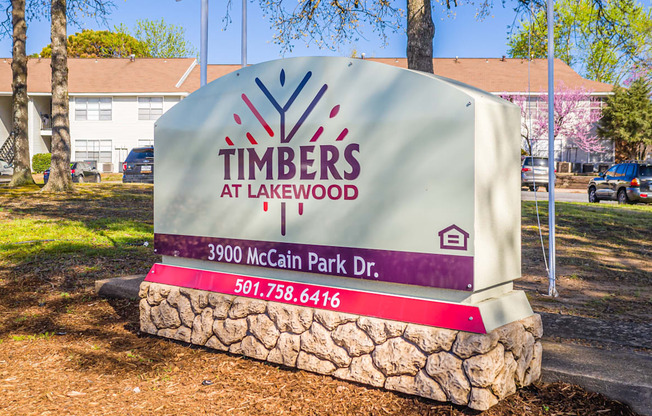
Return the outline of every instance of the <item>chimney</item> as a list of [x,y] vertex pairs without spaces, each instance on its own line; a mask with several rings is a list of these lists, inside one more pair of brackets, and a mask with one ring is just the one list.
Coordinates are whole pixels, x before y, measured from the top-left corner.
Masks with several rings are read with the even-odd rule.
[[134,62],[135,60],[135,54],[131,54],[129,57],[131,62]]

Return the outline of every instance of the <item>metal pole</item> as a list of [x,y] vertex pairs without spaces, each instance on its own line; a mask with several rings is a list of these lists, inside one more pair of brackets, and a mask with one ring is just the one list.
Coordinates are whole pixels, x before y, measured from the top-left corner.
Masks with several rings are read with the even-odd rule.
[[201,0],[201,41],[200,56],[200,86],[206,85],[207,81],[207,69],[208,47],[208,0]]
[[241,57],[242,66],[243,68],[247,66],[247,0],[242,0],[242,22]]
[[548,296],[557,297],[555,263],[556,265],[555,252],[555,176],[554,166],[555,158],[554,135],[554,13],[554,0],[548,0],[547,7],[548,54],[548,115],[549,119],[548,126],[549,130],[548,137],[549,185],[549,208],[548,212],[549,216],[549,281]]

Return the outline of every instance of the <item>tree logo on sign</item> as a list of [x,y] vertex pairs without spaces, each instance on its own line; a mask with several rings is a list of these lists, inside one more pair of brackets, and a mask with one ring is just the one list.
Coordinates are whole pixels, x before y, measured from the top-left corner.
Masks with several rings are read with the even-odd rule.
[[[257,87],[249,95],[244,92],[240,96],[243,105],[240,111],[233,112],[233,119],[236,124],[244,127],[243,114],[252,115],[271,139],[277,136],[269,121],[278,113],[278,135],[280,144],[264,146],[268,138],[254,137],[250,131],[245,131],[241,138],[225,136],[226,147],[220,149],[218,155],[222,158],[225,184],[220,196],[224,198],[245,198],[262,200],[263,211],[269,211],[269,200],[280,199],[281,217],[281,235],[285,236],[287,229],[287,201],[296,201],[299,215],[303,215],[305,200],[353,200],[358,198],[358,188],[350,183],[360,176],[361,167],[357,157],[360,151],[359,143],[347,143],[348,128],[343,128],[335,137],[335,144],[323,144],[322,136],[325,130],[323,122],[313,131],[309,131],[306,122],[309,118],[316,119],[325,106],[317,107],[328,91],[328,84],[322,84],[314,95],[308,96],[305,91],[313,75],[309,70],[293,90],[287,90],[285,70],[281,69],[279,79],[281,90],[288,98],[283,102],[271,92],[267,84],[256,76],[255,83]],[[303,102],[305,107],[294,124],[288,122],[290,109],[294,110]],[[323,115],[326,121],[335,118],[341,110],[338,103]],[[235,144],[239,141],[244,144],[240,147]],[[307,144],[296,145],[298,140]]]

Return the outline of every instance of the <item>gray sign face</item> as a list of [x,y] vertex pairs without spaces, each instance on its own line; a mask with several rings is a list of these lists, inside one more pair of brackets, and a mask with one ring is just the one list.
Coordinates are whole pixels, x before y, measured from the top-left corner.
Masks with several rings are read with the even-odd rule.
[[[298,58],[255,65],[220,78],[188,97],[161,117],[156,126],[155,211],[156,248],[160,254],[242,265],[291,271],[469,291],[478,286],[479,270],[493,275],[480,286],[492,285],[496,277],[491,260],[496,250],[509,255],[519,249],[518,234],[520,207],[518,188],[518,112],[511,105],[470,88],[441,79],[372,62],[339,58]],[[483,162],[482,147],[509,146],[516,142],[515,151],[505,150],[507,155]],[[511,264],[497,267],[507,274],[496,279],[512,280],[521,268]],[[487,200],[486,212],[478,216],[486,195],[497,195],[504,201]],[[497,168],[502,162],[515,173],[480,171]],[[485,240],[498,248],[483,248]],[[485,179],[490,174],[501,183]]]

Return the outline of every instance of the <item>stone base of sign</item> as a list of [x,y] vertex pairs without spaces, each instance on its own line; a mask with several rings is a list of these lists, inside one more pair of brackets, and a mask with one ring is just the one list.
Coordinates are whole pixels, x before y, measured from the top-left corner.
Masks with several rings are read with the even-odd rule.
[[536,315],[502,326],[487,334],[478,334],[366,317],[198,290],[147,282],[140,286],[140,325],[143,332],[283,365],[386,389],[465,406],[478,410],[486,410],[521,387],[528,385],[540,378],[542,350],[540,339],[543,333],[540,315]]

